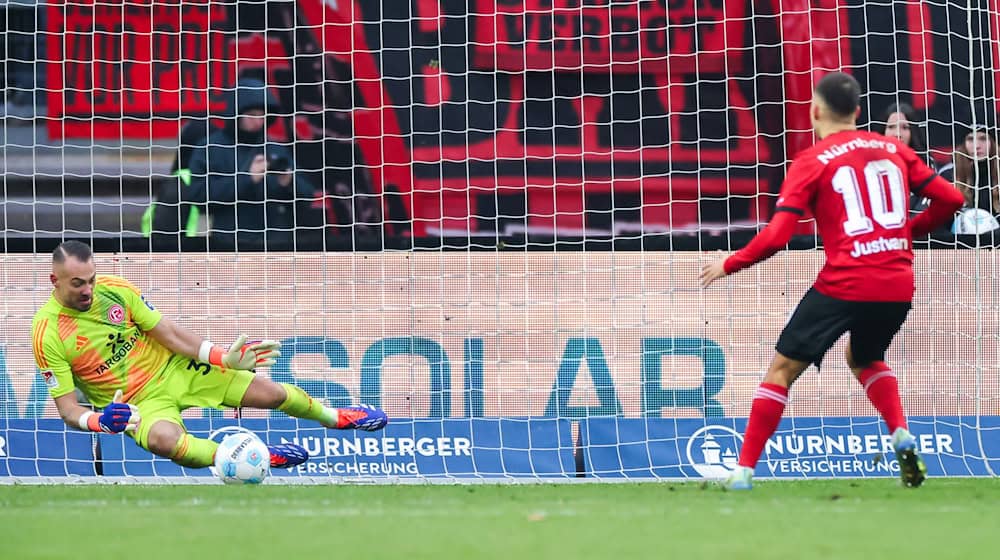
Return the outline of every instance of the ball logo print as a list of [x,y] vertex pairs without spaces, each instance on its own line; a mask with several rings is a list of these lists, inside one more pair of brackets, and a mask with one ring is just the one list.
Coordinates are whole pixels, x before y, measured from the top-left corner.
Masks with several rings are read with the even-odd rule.
[[686,455],[688,463],[699,475],[705,478],[725,478],[737,467],[738,455],[743,438],[740,433],[726,426],[713,425],[700,428],[691,435],[688,441],[686,449]]
[[251,450],[248,454],[246,458],[247,463],[252,466],[259,466],[262,460],[263,456],[255,450]]
[[125,317],[125,312],[121,305],[117,304],[113,304],[109,309],[107,313],[107,317],[110,322],[116,324],[122,323]]

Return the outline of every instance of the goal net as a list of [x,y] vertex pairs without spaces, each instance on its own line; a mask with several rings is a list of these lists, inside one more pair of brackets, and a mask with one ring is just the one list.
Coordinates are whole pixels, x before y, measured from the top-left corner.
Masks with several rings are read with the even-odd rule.
[[[217,438],[236,425],[270,442],[295,441],[309,449],[313,460],[276,478],[316,480],[722,478],[733,469],[753,394],[788,316],[825,260],[811,219],[803,218],[788,251],[702,291],[697,284],[699,267],[746,244],[769,219],[789,161],[814,141],[808,112],[812,87],[828,71],[850,71],[863,87],[860,127],[880,131],[904,112],[911,145],[947,178],[975,185],[977,162],[962,154],[969,132],[997,133],[998,6],[994,0],[869,3],[851,0],[670,1],[283,1],[9,0],[3,3],[2,207],[2,299],[0,319],[0,481],[73,477],[201,480],[209,471],[182,469],[139,448],[129,437],[85,433],[64,427],[33,358],[32,317],[50,296],[51,251],[62,239],[82,239],[95,247],[98,272],[126,277],[164,315],[222,345],[241,333],[282,340],[282,357],[256,374],[299,386],[334,407],[362,402],[384,408],[393,420],[382,433],[339,432],[263,410],[186,409],[182,418],[192,434]],[[931,476],[993,475],[1000,466],[1000,279],[995,250],[996,221],[963,217],[915,244],[917,293],[911,315],[888,353]],[[843,339],[793,387],[785,418],[765,449],[757,475],[784,478],[897,476],[886,429],[843,361]],[[93,342],[60,332],[70,357]],[[996,194],[979,207],[1000,215]],[[999,157],[991,139],[985,170]]]

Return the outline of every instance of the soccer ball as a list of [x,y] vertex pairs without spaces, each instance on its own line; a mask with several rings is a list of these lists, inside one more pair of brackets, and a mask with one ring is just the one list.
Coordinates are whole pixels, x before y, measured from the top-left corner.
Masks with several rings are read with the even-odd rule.
[[959,212],[954,221],[952,229],[953,233],[960,235],[976,235],[986,233],[1000,228],[1000,224],[988,211],[978,208],[969,208]]
[[258,484],[264,481],[270,474],[270,454],[264,442],[255,434],[248,432],[237,432],[226,436],[221,442],[215,454],[215,473],[225,484]]

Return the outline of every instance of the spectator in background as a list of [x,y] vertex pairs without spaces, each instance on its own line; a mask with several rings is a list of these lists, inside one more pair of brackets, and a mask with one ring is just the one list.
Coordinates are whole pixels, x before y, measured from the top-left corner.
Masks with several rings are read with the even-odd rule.
[[324,186],[327,196],[330,233],[352,239],[363,239],[370,243],[379,241],[384,233],[383,196],[377,193],[361,149],[355,141],[353,127],[353,113],[355,104],[350,53],[336,53],[325,49],[321,32],[310,25],[301,13],[302,7],[292,3],[274,3],[268,14],[268,19],[287,31],[269,33],[269,37],[279,40],[287,53],[295,53],[292,60],[294,72],[287,75],[291,87],[281,90],[291,94],[286,105],[293,105],[301,112],[307,134],[314,140],[300,143],[298,153],[304,168],[309,168],[313,182]]
[[929,160],[928,148],[926,138],[915,110],[908,103],[898,103],[888,106],[876,124],[875,131],[891,137],[895,137],[912,149],[925,160]]
[[153,200],[143,215],[141,224],[144,236],[151,239],[151,246],[155,249],[179,250],[182,245],[181,237],[197,237],[202,235],[200,224],[205,208],[185,201],[191,199],[185,191],[192,185],[190,163],[193,155],[196,151],[204,149],[206,139],[215,130],[207,119],[191,119],[185,124],[180,133],[177,152],[171,168],[169,178],[159,182]]
[[952,231],[958,234],[980,234],[989,232],[998,233],[1000,216],[1000,161],[995,140],[986,127],[980,126],[960,128],[959,143],[955,150],[954,161],[954,182],[965,198],[965,205],[956,218]]
[[[927,140],[920,119],[912,106],[906,103],[901,102],[889,105],[874,124],[874,131],[897,139],[914,150],[921,159],[941,175],[948,180],[952,180],[949,171],[951,167],[950,163],[943,167],[938,167],[930,156]],[[914,194],[910,200],[910,216],[914,216],[925,210],[930,202],[927,198]],[[932,233],[939,235],[949,233],[950,223],[946,223]]]
[[297,172],[291,148],[269,140],[266,132],[278,118],[278,102],[263,82],[244,78],[238,81],[224,127],[209,136],[205,147],[196,151],[190,161],[191,185],[185,192],[190,203],[206,203],[211,221],[210,238],[213,247],[222,249],[239,248],[245,250],[289,250],[295,248],[296,228],[311,227],[321,230],[325,220],[321,202],[322,196],[301,172]]

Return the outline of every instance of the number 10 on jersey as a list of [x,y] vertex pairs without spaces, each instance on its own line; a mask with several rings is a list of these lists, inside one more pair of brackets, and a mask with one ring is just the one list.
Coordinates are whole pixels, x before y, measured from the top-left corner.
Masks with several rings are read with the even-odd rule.
[[898,229],[906,223],[907,215],[906,191],[902,172],[891,160],[883,159],[869,162],[864,167],[864,182],[871,209],[871,216],[866,215],[857,173],[853,167],[847,166],[840,167],[834,174],[832,182],[834,190],[842,196],[848,219],[842,224],[847,235],[854,236],[874,231],[873,220],[885,229]]

